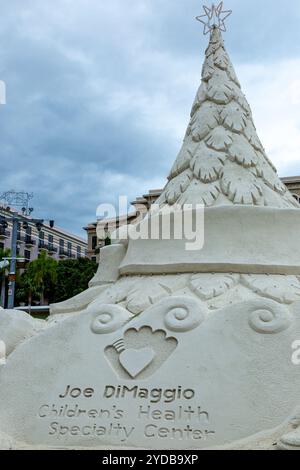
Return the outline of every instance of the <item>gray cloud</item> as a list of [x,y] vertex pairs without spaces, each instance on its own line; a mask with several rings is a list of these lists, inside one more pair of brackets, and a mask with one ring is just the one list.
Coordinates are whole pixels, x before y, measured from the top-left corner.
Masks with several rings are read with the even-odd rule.
[[[114,202],[119,194],[127,194],[131,199],[153,187],[163,185],[170,166],[178,151],[196,89],[199,83],[203,54],[207,41],[202,35],[200,26],[193,18],[202,11],[198,0],[63,0],[11,0],[1,6],[0,42],[0,78],[7,83],[7,106],[0,106],[1,178],[1,191],[12,188],[34,191],[36,215],[55,218],[58,225],[82,234],[81,227],[94,219],[96,207],[100,202]],[[290,0],[288,10],[284,4],[275,6],[272,0],[227,0],[224,5],[234,9],[234,15],[228,20],[227,47],[237,67],[242,63],[268,64],[300,55],[300,45],[298,28],[300,13],[299,0]],[[290,168],[299,173],[300,169],[294,162]]]

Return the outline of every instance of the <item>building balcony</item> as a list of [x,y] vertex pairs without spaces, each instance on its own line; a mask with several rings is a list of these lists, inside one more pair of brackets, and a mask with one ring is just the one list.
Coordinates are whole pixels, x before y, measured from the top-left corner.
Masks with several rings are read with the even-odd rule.
[[68,258],[68,251],[64,249],[60,248],[59,251],[59,256],[61,259],[65,259]]
[[49,252],[49,254],[54,254],[58,252],[58,249],[55,247],[54,247],[53,243],[48,243],[44,241],[40,240],[38,246],[39,250],[45,250]]
[[25,236],[24,239],[25,245],[27,248],[31,248],[35,246],[36,245],[36,241],[29,236]]
[[69,250],[63,249],[61,248],[59,251],[59,257],[62,259],[71,259],[75,258],[75,255],[71,252]]
[[58,252],[58,248],[54,247],[54,245],[50,243],[48,245],[48,250],[50,254],[56,254]]
[[7,230],[1,227],[0,228],[0,238],[1,240],[8,239],[10,236],[10,232]]
[[48,251],[48,244],[45,242],[41,240],[39,240],[38,245],[38,249],[40,250],[44,250]]

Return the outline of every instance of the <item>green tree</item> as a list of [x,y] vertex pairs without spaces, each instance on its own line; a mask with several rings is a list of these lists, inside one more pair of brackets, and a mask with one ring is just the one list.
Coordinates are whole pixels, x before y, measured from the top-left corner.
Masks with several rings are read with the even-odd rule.
[[57,266],[57,282],[53,294],[50,298],[52,303],[60,302],[68,299],[82,292],[88,288],[88,283],[94,275],[97,269],[97,263],[87,258],[81,258],[77,259],[60,261]]
[[27,303],[29,307],[31,307],[33,300],[38,298],[39,296],[39,292],[35,284],[33,276],[28,275],[26,271],[22,276],[17,277],[16,292],[16,298],[18,302],[22,302]]
[[31,262],[19,281],[17,289],[17,298],[19,301],[27,295],[28,305],[31,306],[33,299],[39,296],[41,305],[45,305],[45,295],[49,294],[50,290],[54,288],[57,281],[57,268],[58,262],[52,258],[50,258],[45,250],[43,250],[37,259]]
[[[5,307],[6,287],[6,282],[7,268],[5,267],[1,268],[0,269],[1,284],[0,299],[0,305],[3,307]],[[0,262],[4,260],[3,259],[10,256],[10,250],[8,249],[2,249],[1,247],[0,252]]]
[[28,302],[29,307],[34,300],[40,299],[43,304],[46,297],[50,303],[62,302],[82,292],[88,288],[88,283],[94,275],[97,269],[97,263],[86,258],[73,259],[69,259],[57,262],[51,258],[47,257],[46,253],[42,252],[39,259],[32,261],[28,266],[24,274],[18,278],[17,282],[16,297],[19,302]]

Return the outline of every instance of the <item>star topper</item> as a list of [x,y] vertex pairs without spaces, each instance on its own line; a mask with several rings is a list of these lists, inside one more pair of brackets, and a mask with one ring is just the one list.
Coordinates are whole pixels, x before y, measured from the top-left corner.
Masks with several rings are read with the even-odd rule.
[[206,14],[196,17],[198,21],[204,24],[204,29],[203,34],[206,35],[211,31],[216,28],[221,31],[226,32],[225,20],[232,14],[232,10],[226,10],[228,11],[223,10],[223,0],[217,6],[213,3],[211,7],[203,6],[205,13]]

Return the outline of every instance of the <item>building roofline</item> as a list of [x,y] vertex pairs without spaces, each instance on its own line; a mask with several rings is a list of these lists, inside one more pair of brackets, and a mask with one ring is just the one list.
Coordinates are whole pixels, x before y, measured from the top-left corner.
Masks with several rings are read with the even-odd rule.
[[290,177],[283,177],[281,178],[282,182],[286,183],[291,182],[299,182],[300,184],[300,176],[292,176]]
[[43,230],[47,230],[51,232],[55,232],[57,235],[61,234],[73,239],[74,240],[82,243],[87,244],[87,241],[83,238],[81,238],[81,237],[71,233],[66,230],[59,227],[57,227],[51,228],[50,226],[46,225],[44,225]]
[[132,219],[137,216],[137,211],[135,211],[130,213],[119,216],[115,218],[104,219],[94,223],[94,222],[91,223],[86,227],[83,229],[87,230],[95,228],[97,228],[98,225],[106,225],[112,223],[120,222],[128,220],[126,221],[128,221]]
[[100,220],[96,224],[96,226],[101,224],[102,225],[106,225],[106,224],[131,220],[133,218],[137,216],[137,211],[134,211],[134,212],[122,215],[115,218],[112,218]]
[[[60,234],[73,240],[80,243],[87,245],[87,240],[81,237],[71,233],[66,230],[61,228],[57,226],[52,228],[47,224],[43,224],[43,231],[47,231],[51,233],[55,233],[58,237]],[[6,214],[11,214],[15,212],[21,216],[28,221],[28,223],[34,224],[34,218],[31,216],[26,216],[16,209],[12,207],[9,208],[4,206],[0,206],[0,213],[2,212]]]

